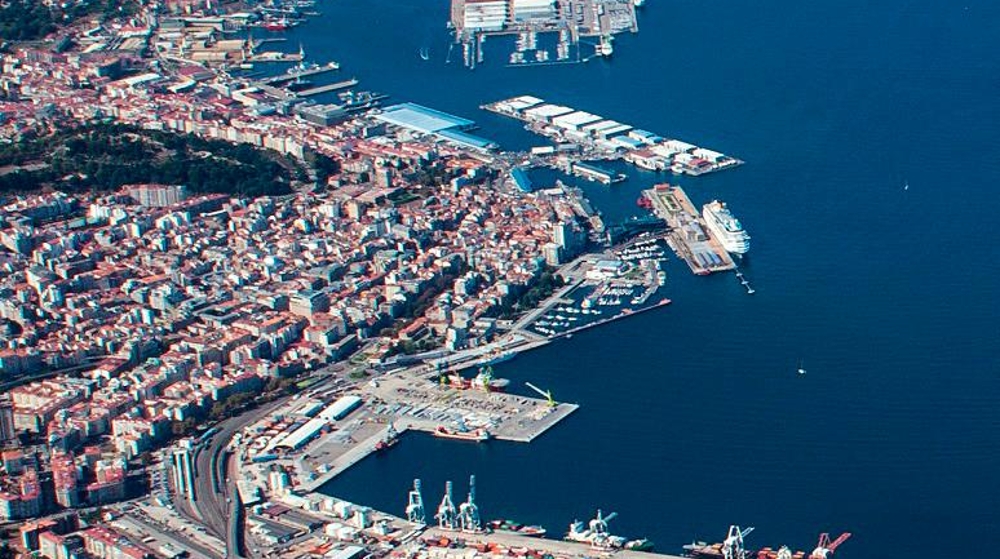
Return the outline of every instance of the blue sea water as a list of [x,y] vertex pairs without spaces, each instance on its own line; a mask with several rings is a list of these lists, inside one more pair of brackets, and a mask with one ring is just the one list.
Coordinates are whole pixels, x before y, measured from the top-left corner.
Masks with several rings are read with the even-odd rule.
[[[525,92],[735,155],[748,164],[713,176],[679,180],[697,205],[718,197],[726,201],[754,238],[745,271],[757,291],[751,298],[732,276],[693,278],[677,260],[668,265],[671,306],[577,335],[498,366],[498,375],[551,388],[558,399],[582,404],[578,413],[530,445],[494,442],[478,446],[414,435],[384,456],[371,457],[329,484],[323,491],[401,514],[412,477],[423,478],[427,503],[435,507],[447,478],[463,493],[467,475],[476,473],[483,514],[542,524],[558,535],[573,518],[588,519],[596,507],[620,512],[611,529],[626,536],[648,536],[666,553],[695,538],[719,541],[730,523],[757,526],[748,543],[811,550],[820,531],[855,533],[838,555],[853,558],[983,553],[1000,531],[1000,412],[999,260],[994,237],[1000,182],[1000,33],[1000,5],[982,0],[845,0],[837,3],[647,0],[638,35],[619,37],[613,60],[540,68],[506,68],[508,45],[489,40],[485,63],[472,72],[462,67],[458,50],[447,65],[446,0],[324,0],[322,17],[288,34],[290,47],[302,41],[312,58],[337,61],[366,87],[480,122],[480,134],[513,149],[543,144],[516,123],[478,109],[481,104]],[[611,187],[583,184],[604,215],[616,220],[636,213],[635,200],[642,187],[675,177],[633,171],[631,181]],[[420,60],[420,47],[429,47],[431,60]],[[809,374],[794,374],[801,358]]]

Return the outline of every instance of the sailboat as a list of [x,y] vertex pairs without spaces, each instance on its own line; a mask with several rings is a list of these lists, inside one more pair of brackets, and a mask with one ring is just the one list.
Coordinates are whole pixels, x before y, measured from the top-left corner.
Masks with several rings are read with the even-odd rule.
[[425,61],[429,60],[429,49],[426,47],[422,47],[419,52],[419,55],[421,59]]
[[803,363],[801,359],[800,358],[797,370],[798,375],[802,375],[806,374],[806,369],[804,369]]
[[904,181],[904,186],[903,190],[905,191],[908,190],[909,186],[909,185],[908,181]]

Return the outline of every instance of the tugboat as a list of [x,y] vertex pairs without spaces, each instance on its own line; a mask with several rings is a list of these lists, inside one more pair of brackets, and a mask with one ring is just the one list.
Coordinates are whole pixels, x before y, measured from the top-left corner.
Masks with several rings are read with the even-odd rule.
[[633,540],[626,542],[624,546],[625,549],[633,551],[642,551],[646,552],[654,550],[654,546],[653,542],[646,538],[640,538],[642,539]]
[[394,426],[390,424],[385,437],[377,442],[375,445],[375,449],[378,453],[384,451],[398,444],[399,440],[399,433],[395,430]]

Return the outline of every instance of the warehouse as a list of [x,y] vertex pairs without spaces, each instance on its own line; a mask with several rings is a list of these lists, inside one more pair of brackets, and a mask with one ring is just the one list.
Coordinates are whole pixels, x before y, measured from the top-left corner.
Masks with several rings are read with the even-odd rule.
[[330,421],[342,419],[361,405],[362,401],[360,397],[352,395],[353,396],[343,396],[337,400],[320,413],[319,418]]
[[525,117],[530,120],[551,122],[556,117],[574,112],[574,110],[568,107],[550,104],[545,104],[524,111]]
[[502,30],[508,18],[508,3],[504,0],[465,0],[463,18],[464,29],[487,31],[498,31]]
[[568,114],[553,118],[552,121],[553,125],[568,130],[580,131],[586,125],[601,121],[603,118],[583,111],[577,111]]
[[476,122],[412,103],[403,103],[385,108],[381,113],[374,115],[376,119],[389,124],[424,134],[429,134],[461,146],[483,150],[496,149],[496,144],[480,137],[465,132],[475,127]]

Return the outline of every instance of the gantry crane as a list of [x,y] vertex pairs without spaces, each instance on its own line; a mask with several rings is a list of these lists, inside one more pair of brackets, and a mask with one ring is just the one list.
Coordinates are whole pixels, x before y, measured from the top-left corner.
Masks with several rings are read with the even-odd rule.
[[452,482],[447,480],[445,494],[438,508],[435,516],[438,521],[438,525],[440,529],[451,530],[457,530],[459,526],[458,523],[458,514],[452,498]]
[[413,489],[409,492],[408,499],[408,504],[405,511],[409,522],[417,524],[425,524],[425,510],[422,498],[420,479],[415,479]]
[[555,407],[557,404],[552,396],[551,391],[544,391],[536,386],[529,382],[524,383],[530,388],[543,397],[547,399],[547,405],[550,407]]
[[821,533],[816,549],[810,554],[809,559],[827,559],[842,544],[851,537],[852,533],[845,532],[835,540],[831,542],[829,533]]
[[589,522],[589,528],[592,533],[599,535],[606,535],[608,532],[608,523],[619,514],[615,511],[605,517],[599,508],[597,511],[597,516]]
[[746,559],[747,555],[747,551],[744,547],[744,538],[754,530],[754,526],[743,529],[735,525],[731,525],[727,536],[723,543],[722,549],[723,559]]
[[467,501],[462,503],[459,507],[459,521],[461,529],[466,532],[472,532],[477,533],[482,531],[481,520],[478,507],[475,503],[475,475],[470,475],[470,486]]

